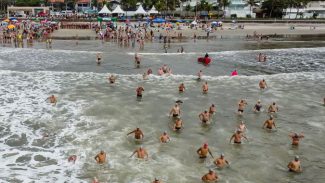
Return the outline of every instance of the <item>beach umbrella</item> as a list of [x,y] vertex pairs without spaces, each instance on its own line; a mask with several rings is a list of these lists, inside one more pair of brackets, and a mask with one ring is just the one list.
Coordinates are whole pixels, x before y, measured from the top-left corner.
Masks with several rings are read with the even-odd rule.
[[9,22],[11,20],[8,19],[6,19],[2,21],[6,22]]
[[153,19],[153,22],[156,23],[161,23],[166,22],[166,20],[162,18],[157,18]]
[[6,27],[9,29],[14,29],[15,27],[15,25],[11,24]]
[[12,21],[18,20],[15,18],[10,18],[11,22]]
[[2,25],[8,25],[8,22],[3,22],[5,21],[1,22]]

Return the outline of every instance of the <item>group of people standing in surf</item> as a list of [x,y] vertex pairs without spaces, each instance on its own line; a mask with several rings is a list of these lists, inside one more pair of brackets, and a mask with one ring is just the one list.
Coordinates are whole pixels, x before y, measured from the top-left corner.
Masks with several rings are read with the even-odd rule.
[[[225,158],[225,153],[220,153],[220,156],[214,157],[212,152],[209,147],[208,143],[204,143],[196,151],[198,158],[203,160],[207,159],[209,154],[214,159],[213,162],[217,168],[222,168],[230,166],[230,162]],[[169,115],[173,124],[170,128],[176,133],[181,133],[184,128],[184,123],[182,119],[182,109],[181,111],[183,101],[177,100],[170,110]],[[275,102],[274,102],[267,107],[268,120],[267,118],[261,127],[269,131],[273,131],[277,128],[275,122],[276,115],[275,114],[279,112],[279,108]],[[232,143],[236,145],[242,145],[242,138],[249,142],[249,138],[245,134],[247,130],[245,122],[241,121],[236,128],[236,130],[230,138],[229,143]],[[212,103],[208,110],[204,110],[203,112],[199,113],[198,117],[203,125],[208,126],[212,124],[211,122],[217,111],[216,105]],[[295,156],[293,160],[288,163],[287,167],[290,172],[302,172],[302,169],[299,156]],[[207,173],[202,176],[201,180],[205,182],[213,182],[219,180],[218,174],[213,169],[209,169]],[[150,155],[142,145],[133,151],[130,157],[136,156],[139,159],[148,159]],[[201,69],[197,76],[198,82],[203,82],[202,87],[202,94],[205,95],[209,93],[208,81],[203,81],[203,72]],[[134,133],[134,139],[141,142],[144,137],[144,132],[138,127],[126,134],[128,136]],[[303,132],[299,134],[291,132],[288,136],[291,138],[293,146],[298,146],[300,141],[304,136]],[[242,116],[248,104],[248,102],[244,99],[240,99],[238,103],[237,115]],[[102,150],[93,158],[99,164],[103,164],[107,163],[106,153]],[[158,140],[161,143],[168,143],[171,139],[167,131],[163,131]],[[141,100],[145,91],[143,86],[138,86],[136,89],[136,97]],[[263,107],[260,100],[258,100],[252,109],[256,113],[262,112]],[[260,90],[262,91],[268,88],[267,82],[263,78],[258,84]],[[180,83],[178,90],[179,93],[184,93],[187,89],[184,83]],[[107,78],[110,84],[114,84],[117,76],[111,75]],[[57,101],[56,97],[53,95],[48,98],[48,99],[54,106]],[[77,155],[73,155],[68,158],[68,162],[75,162],[77,159]],[[135,56],[135,63],[140,65],[140,57],[137,53]],[[101,55],[97,55],[97,64],[101,62]],[[163,183],[157,178],[155,178],[153,183]],[[165,69],[167,74],[168,70],[167,65],[163,65],[162,70]],[[97,177],[92,183],[98,183]],[[324,99],[324,106],[325,104],[325,97]],[[152,70],[151,73],[146,74],[152,74]]]

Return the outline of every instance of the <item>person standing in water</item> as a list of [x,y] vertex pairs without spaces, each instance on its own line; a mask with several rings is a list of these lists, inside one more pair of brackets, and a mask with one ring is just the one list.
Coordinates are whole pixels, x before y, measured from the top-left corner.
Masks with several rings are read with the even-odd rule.
[[128,133],[127,136],[133,133],[134,133],[134,138],[138,140],[142,140],[144,137],[144,135],[140,128],[136,128],[136,129]]
[[274,126],[275,129],[276,127],[275,123],[273,117],[274,116],[270,116],[270,118],[264,122],[263,127],[264,129],[266,126],[267,129],[272,130]]
[[206,183],[214,182],[218,181],[218,177],[216,173],[211,169],[209,169],[209,173],[206,174],[201,178],[203,182],[204,181]]
[[261,112],[262,104],[261,106],[261,102],[262,101],[258,100],[253,109],[255,113],[256,112]]
[[55,96],[53,95],[52,95],[45,100],[49,100],[52,105],[53,103],[53,106],[55,106],[57,102],[57,100]]
[[293,161],[289,162],[289,164],[287,166],[290,172],[298,172],[296,173],[302,172],[301,163],[300,164],[299,156],[295,156],[295,159]]
[[148,154],[146,150],[141,146],[137,149],[136,149],[130,157],[130,158],[133,157],[134,154],[137,154],[137,158],[142,159],[146,159],[144,158],[148,159]]
[[268,88],[267,87],[266,81],[263,79],[259,82],[259,86],[261,90],[264,89]]
[[209,108],[209,113],[210,117],[215,114],[216,110],[216,108],[214,104],[212,104]]
[[151,183],[162,183],[159,179],[155,178],[155,180]]
[[137,52],[136,54],[135,52],[135,65],[138,67],[140,67],[141,58],[140,57]]
[[239,115],[243,114],[245,108],[247,104],[246,100],[243,99],[242,98],[238,104],[238,113]]
[[208,92],[208,84],[206,81],[202,86],[202,90],[203,94],[207,94]]
[[220,157],[216,159],[215,159],[214,163],[218,168],[222,168],[227,165],[229,165],[229,162],[224,158],[224,154],[222,153]]
[[197,80],[201,80],[203,75],[203,74],[202,70],[200,70],[197,75],[198,76]]
[[205,124],[209,124],[210,117],[210,113],[209,115],[208,111],[205,110],[205,111],[199,114],[199,118],[202,123]]
[[279,109],[275,102],[274,102],[269,106],[268,111],[268,113],[274,113],[278,112]]
[[95,159],[98,164],[104,164],[106,161],[106,153],[102,150],[101,149],[100,153],[95,156]]
[[247,129],[247,128],[244,122],[245,121],[241,121],[239,125],[238,126],[237,130],[241,131],[243,134]]
[[300,135],[296,133],[291,133],[290,132],[289,137],[291,137],[292,141],[292,145],[294,146],[298,146],[299,144],[300,139],[304,138],[304,136],[302,132]]
[[170,112],[169,117],[171,116],[174,117],[179,117],[181,114],[180,105],[176,103],[174,106],[174,108],[173,106]]
[[184,49],[183,46],[181,46],[180,53],[184,53]]
[[173,128],[174,131],[180,131],[183,127],[183,123],[182,119],[178,116],[176,120],[175,121]]
[[167,135],[167,131],[163,131],[165,132],[160,136],[160,142],[162,143],[166,143],[170,141],[170,138],[168,134]]
[[179,93],[183,93],[185,91],[185,87],[184,83],[181,83],[178,88],[179,88]]
[[111,84],[114,84],[116,80],[116,78],[113,74],[111,75],[110,75],[108,79]]
[[237,144],[241,144],[241,142],[242,144],[241,139],[244,138],[248,141],[248,139],[245,135],[244,136],[240,130],[237,130],[232,136],[230,139],[230,143],[229,141],[230,144],[234,138],[234,143]]
[[101,64],[101,60],[102,58],[101,53],[97,53],[96,56],[97,60],[96,58],[97,62],[97,65],[100,65]]
[[144,88],[141,86],[139,86],[136,90],[137,98],[142,98],[142,92],[144,92]]
[[201,147],[197,150],[197,154],[198,154],[200,159],[203,159],[207,158],[208,152],[212,158],[214,158],[209,148],[207,143],[204,143],[202,147]]

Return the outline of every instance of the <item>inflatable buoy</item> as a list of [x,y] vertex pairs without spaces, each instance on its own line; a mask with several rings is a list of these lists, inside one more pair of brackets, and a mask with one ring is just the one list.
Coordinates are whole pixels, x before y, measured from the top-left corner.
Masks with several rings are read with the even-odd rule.
[[205,64],[206,65],[210,64],[211,60],[211,58],[209,57],[200,57],[199,59],[198,57],[198,62],[201,63]]
[[237,76],[238,74],[236,70],[234,70],[233,72],[232,70],[231,76]]

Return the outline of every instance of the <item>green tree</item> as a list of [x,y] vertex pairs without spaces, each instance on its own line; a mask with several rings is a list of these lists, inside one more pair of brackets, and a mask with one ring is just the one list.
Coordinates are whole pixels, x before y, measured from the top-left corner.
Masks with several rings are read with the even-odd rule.
[[154,4],[156,8],[159,12],[166,10],[167,7],[165,1],[163,0],[159,0],[154,3]]
[[262,5],[262,9],[264,9],[264,13],[267,14],[269,18],[282,18],[283,14],[283,9],[286,9],[287,5],[285,1],[281,0],[265,0]]
[[219,7],[220,7],[224,8],[222,9],[225,10],[225,8],[231,4],[232,3],[228,0],[219,0]]
[[257,3],[261,1],[257,0],[244,0],[246,1],[246,5],[250,7],[250,16],[252,13],[252,8],[253,6],[257,6]]
[[188,16],[188,12],[192,10],[192,6],[191,8],[190,4],[187,4],[185,8],[186,14],[186,16]]

